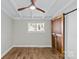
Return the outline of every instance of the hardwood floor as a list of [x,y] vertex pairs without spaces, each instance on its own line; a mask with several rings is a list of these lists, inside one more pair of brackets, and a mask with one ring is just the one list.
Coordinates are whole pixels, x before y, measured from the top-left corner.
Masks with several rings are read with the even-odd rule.
[[11,48],[11,51],[8,51],[10,52],[1,59],[63,59],[63,57],[59,52],[54,49],[50,48],[13,48],[12,50]]

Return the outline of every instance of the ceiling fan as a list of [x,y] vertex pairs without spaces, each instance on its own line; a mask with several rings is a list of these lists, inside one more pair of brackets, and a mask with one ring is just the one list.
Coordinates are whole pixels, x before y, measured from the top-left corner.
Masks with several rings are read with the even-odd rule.
[[29,6],[17,9],[19,10],[17,11],[21,11],[27,8],[29,8],[33,10],[35,10],[35,9],[44,13],[45,13],[45,11],[35,6],[35,4],[36,0],[31,0],[31,4]]

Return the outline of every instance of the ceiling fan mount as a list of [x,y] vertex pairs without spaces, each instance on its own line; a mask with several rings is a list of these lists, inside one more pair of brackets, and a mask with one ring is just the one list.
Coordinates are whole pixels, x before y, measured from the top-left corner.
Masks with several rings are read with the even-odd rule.
[[30,8],[31,10],[35,10],[35,9],[44,13],[45,13],[45,11],[35,6],[35,4],[36,0],[31,0],[31,4],[29,6],[17,9],[19,10],[17,11],[21,11],[27,8]]

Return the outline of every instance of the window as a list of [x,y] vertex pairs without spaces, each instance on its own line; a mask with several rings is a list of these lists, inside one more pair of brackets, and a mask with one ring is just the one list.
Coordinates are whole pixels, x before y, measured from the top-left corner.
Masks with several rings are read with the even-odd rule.
[[44,23],[28,23],[28,31],[39,32],[45,31],[44,27]]

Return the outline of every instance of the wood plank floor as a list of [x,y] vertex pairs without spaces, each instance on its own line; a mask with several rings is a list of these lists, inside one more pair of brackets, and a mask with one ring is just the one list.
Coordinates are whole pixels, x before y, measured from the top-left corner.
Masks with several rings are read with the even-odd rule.
[[10,50],[8,54],[3,57],[2,59],[63,59],[63,57],[59,52],[54,49],[50,48],[14,48]]

